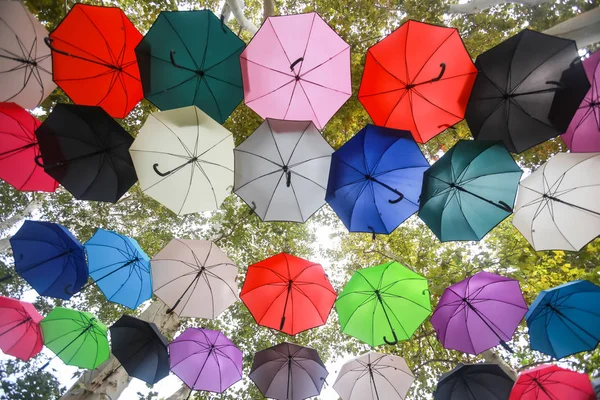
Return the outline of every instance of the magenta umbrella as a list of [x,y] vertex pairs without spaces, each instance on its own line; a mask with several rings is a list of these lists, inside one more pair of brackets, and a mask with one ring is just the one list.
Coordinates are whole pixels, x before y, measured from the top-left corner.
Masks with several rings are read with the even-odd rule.
[[523,297],[518,281],[491,273],[482,271],[445,289],[431,318],[431,322],[436,331],[438,339],[445,348],[452,349],[476,355],[499,344],[511,351],[506,342],[510,340],[528,308]]
[[351,95],[350,62],[350,46],[316,13],[268,17],[240,56],[245,103],[263,118],[272,118],[288,120],[311,120],[318,129],[322,128]]
[[583,65],[588,79],[591,85],[589,90],[579,107],[566,131],[562,137],[571,152],[600,152],[600,51],[596,51],[590,57],[583,61]]

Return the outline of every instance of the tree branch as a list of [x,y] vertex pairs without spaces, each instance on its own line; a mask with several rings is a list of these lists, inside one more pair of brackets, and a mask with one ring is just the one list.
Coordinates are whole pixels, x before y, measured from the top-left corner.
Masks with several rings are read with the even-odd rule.
[[3,231],[12,228],[14,225],[30,215],[41,207],[42,201],[36,198],[29,202],[27,206],[22,210],[14,214],[14,215],[2,222],[0,222],[0,231]]
[[451,4],[449,7],[449,13],[466,14],[473,14],[481,12],[486,10],[494,6],[502,4],[516,3],[525,5],[529,6],[533,6],[545,3],[550,0],[473,0],[472,2],[461,4]]
[[562,22],[543,32],[544,33],[568,39],[575,40],[579,48],[586,47],[597,42],[600,42],[600,6]]
[[419,365],[411,369],[414,372],[418,371],[421,368],[429,364],[434,362],[447,363],[455,364],[460,362],[459,360],[453,359],[454,360],[446,359],[430,359]]
[[240,0],[226,0],[226,2],[229,6],[235,18],[238,22],[240,24],[241,28],[249,32],[253,35],[257,32],[258,28],[250,21],[246,18],[242,11],[243,5]]

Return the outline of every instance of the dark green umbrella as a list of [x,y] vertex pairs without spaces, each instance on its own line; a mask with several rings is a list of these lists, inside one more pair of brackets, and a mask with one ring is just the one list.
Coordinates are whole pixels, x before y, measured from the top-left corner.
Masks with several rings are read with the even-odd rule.
[[219,123],[223,123],[243,98],[242,79],[239,57],[246,45],[220,20],[210,10],[192,11],[162,12],[146,35],[136,48],[136,53],[145,97],[161,110],[166,110],[195,105]]

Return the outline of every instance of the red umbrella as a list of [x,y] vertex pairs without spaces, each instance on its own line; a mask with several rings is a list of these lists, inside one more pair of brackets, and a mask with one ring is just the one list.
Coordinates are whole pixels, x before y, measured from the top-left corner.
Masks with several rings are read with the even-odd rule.
[[15,103],[0,103],[0,151],[0,178],[21,191],[39,191],[54,192],[59,184],[43,170],[35,161],[35,157],[41,155],[34,132],[41,123],[24,109]]
[[0,349],[6,354],[14,356],[23,360],[27,360],[36,355],[40,352],[43,346],[42,332],[39,323],[43,318],[37,311],[32,304],[11,298],[0,296]]
[[240,297],[259,325],[275,329],[291,335],[325,324],[331,309],[337,296],[321,265],[284,253],[280,253],[248,267],[245,281],[241,291]]
[[594,392],[590,381],[587,375],[558,367],[554,365],[542,365],[521,373],[514,386],[508,400],[596,400]]
[[101,106],[107,113],[116,118],[123,118],[143,99],[143,93],[136,56],[134,49],[143,37],[120,8],[112,7],[104,7],[79,4],[75,4],[66,17],[50,35],[50,39],[46,41],[52,50],[54,80],[76,104]]
[[475,67],[456,29],[432,25],[410,20],[369,49],[367,53],[364,71],[358,97],[376,125],[397,129],[410,131],[417,142],[424,143],[439,133],[463,119],[467,103],[477,72]]

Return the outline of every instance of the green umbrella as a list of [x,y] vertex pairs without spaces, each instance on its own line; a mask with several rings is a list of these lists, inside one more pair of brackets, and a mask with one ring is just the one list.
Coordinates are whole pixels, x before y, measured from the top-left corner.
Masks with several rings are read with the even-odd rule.
[[[110,353],[107,335],[107,327],[99,321],[93,314],[60,307],[56,307],[40,322],[43,334],[45,345],[67,364],[83,368],[94,369],[109,358]],[[49,361],[42,368],[48,365]]]
[[[343,332],[359,339],[374,347],[386,343],[392,345],[401,340],[408,340],[431,312],[431,307],[427,280],[395,261],[357,271],[347,283],[336,301],[336,308]],[[394,340],[389,339],[392,335]]]

